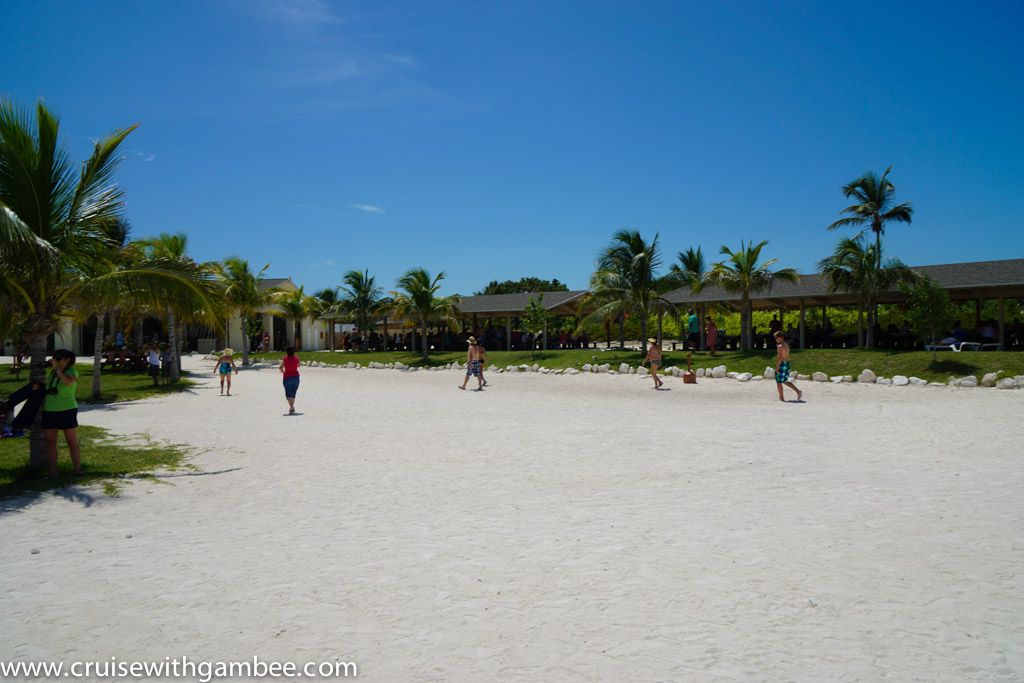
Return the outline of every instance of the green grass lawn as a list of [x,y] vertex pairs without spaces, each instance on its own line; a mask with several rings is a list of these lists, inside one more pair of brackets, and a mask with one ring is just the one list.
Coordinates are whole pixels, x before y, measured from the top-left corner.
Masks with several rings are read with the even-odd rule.
[[[932,352],[850,349],[811,349],[792,351],[792,369],[805,374],[821,371],[831,376],[847,374],[856,376],[865,368],[870,368],[878,375],[890,377],[897,374],[914,376],[933,381],[946,381],[950,375],[962,376],[1003,370],[1009,376],[1024,374],[1024,353],[988,351],[938,352],[934,364]],[[638,351],[574,349],[530,352],[526,351],[494,351],[488,353],[488,365],[496,367],[536,363],[552,369],[579,367],[587,363],[608,363],[615,367],[624,362],[636,366],[643,358]],[[426,364],[421,361],[420,355],[401,351],[377,352],[325,352],[300,352],[301,360],[315,360],[333,364],[357,363],[365,366],[372,361],[383,363],[401,362],[410,365],[442,366],[455,360],[465,363],[465,352],[433,352]],[[757,351],[751,352],[725,351],[711,358],[705,351],[693,354],[693,368],[726,365],[730,371],[760,373],[768,366],[774,365],[774,351]],[[677,351],[664,353],[666,367],[676,366],[685,367],[687,354]],[[277,361],[282,354],[258,354],[257,357]]]
[[151,443],[147,440],[136,445],[126,445],[119,443],[104,430],[96,427],[82,426],[78,429],[84,474],[76,480],[71,477],[71,465],[62,436],[59,445],[58,459],[62,475],[54,479],[43,479],[29,470],[28,461],[29,437],[0,439],[0,499],[28,493],[37,493],[62,487],[75,481],[80,484],[102,483],[107,495],[116,495],[119,488],[118,480],[130,475],[144,476],[156,469],[173,469],[182,467],[187,453],[185,448]]
[[[190,388],[194,383],[184,375],[177,384],[154,386],[147,372],[115,372],[107,370],[102,374],[101,397],[97,403],[108,403],[135,400],[152,396],[181,392]],[[0,398],[5,398],[27,382],[29,371],[27,367],[23,368],[19,379],[10,372],[10,364],[0,365]],[[75,366],[80,374],[77,389],[77,400],[81,403],[92,404],[92,364],[78,362]]]
[[[85,471],[79,483],[91,483],[102,481],[108,494],[116,493],[117,479],[125,475],[147,473],[153,469],[180,466],[185,451],[179,448],[155,445],[131,446],[118,445],[101,430],[95,427],[81,426],[78,431],[82,447],[82,459]],[[58,488],[70,483],[70,462],[62,436],[59,447],[59,458],[64,476],[51,480],[46,480],[32,474],[28,468],[29,438],[23,437],[0,440],[0,498]],[[155,386],[146,372],[104,372],[100,404],[141,399],[150,396],[181,392],[195,384],[184,376],[177,384]],[[4,399],[27,382],[28,368],[23,369],[20,380],[10,372],[10,365],[0,365],[0,401]],[[77,363],[80,375],[77,390],[78,402],[91,405],[92,364]]]

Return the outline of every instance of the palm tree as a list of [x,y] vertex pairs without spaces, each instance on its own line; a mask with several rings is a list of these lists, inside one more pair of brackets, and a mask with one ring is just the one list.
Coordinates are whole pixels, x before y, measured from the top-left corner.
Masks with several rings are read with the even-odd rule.
[[344,284],[341,288],[343,293],[342,300],[343,310],[353,317],[360,332],[362,350],[366,352],[368,343],[368,333],[375,318],[380,312],[380,305],[383,298],[383,289],[375,285],[375,277],[369,275],[368,270],[361,271],[351,270],[344,275],[343,280]]
[[[843,291],[856,294],[858,298],[858,345],[874,348],[874,331],[877,321],[877,302],[879,294],[896,289],[902,283],[912,283],[915,277],[914,273],[898,259],[888,259],[879,269],[880,255],[878,251],[881,245],[870,245],[862,238],[844,238],[839,242],[832,255],[819,263],[819,268],[829,283],[830,292]],[[863,315],[866,309],[868,316],[866,342],[864,338]]]
[[882,269],[881,237],[884,233],[886,224],[891,221],[911,224],[913,209],[909,202],[903,203],[893,206],[894,184],[887,178],[893,167],[889,166],[880,178],[873,172],[867,172],[861,177],[844,186],[842,190],[845,197],[854,199],[858,202],[841,211],[850,215],[834,222],[827,228],[831,230],[850,225],[866,225],[875,235],[876,268]]
[[799,280],[799,274],[794,270],[789,268],[772,271],[770,267],[777,263],[777,259],[771,259],[759,264],[761,251],[769,242],[763,241],[755,245],[741,241],[740,249],[734,252],[723,244],[719,253],[728,257],[726,260],[713,264],[707,278],[708,283],[721,286],[727,291],[739,293],[742,299],[741,318],[741,349],[750,350],[752,343],[752,304],[751,295],[756,292],[768,289],[777,281],[795,282]]
[[303,320],[311,315],[315,308],[315,304],[312,297],[307,296],[304,291],[304,287],[300,286],[297,290],[289,292],[279,292],[274,296],[274,300],[286,319],[293,322],[294,337],[293,343],[296,348],[301,348],[301,325]]
[[[71,316],[83,301],[113,300],[117,296],[125,303],[139,305],[184,295],[202,298],[202,291],[182,284],[171,267],[155,264],[97,274],[95,266],[108,257],[115,243],[111,236],[123,212],[123,190],[113,183],[121,144],[136,126],[120,129],[95,144],[91,156],[80,166],[73,163],[59,140],[59,121],[41,102],[36,106],[34,123],[29,112],[18,110],[9,100],[0,100],[0,289],[6,306],[24,326],[24,341],[28,344],[32,363],[30,379],[43,382],[47,335],[55,330],[58,319]],[[38,470],[46,467],[46,445],[42,429],[32,429],[29,464]]]
[[[140,241],[138,245],[145,250],[146,255],[150,258],[157,258],[178,262],[186,266],[194,266],[195,262],[187,255],[187,247],[188,239],[186,234],[180,232],[175,234],[161,233],[158,237]],[[172,350],[172,361],[169,380],[173,383],[177,382],[180,376],[180,341],[178,326],[181,321],[182,313],[188,314],[187,309],[182,310],[180,301],[167,301],[162,307],[166,312],[169,344]]]
[[406,272],[397,283],[400,291],[391,292],[392,300],[391,308],[397,314],[415,317],[420,324],[421,332],[422,360],[428,360],[429,347],[427,337],[427,324],[432,320],[439,320],[449,325],[453,323],[458,313],[459,296],[455,295],[444,297],[437,296],[441,282],[446,275],[442,272],[432,278],[424,268],[413,268]]
[[598,270],[591,276],[590,287],[591,293],[584,299],[583,306],[596,304],[597,308],[580,321],[581,326],[593,321],[615,317],[620,320],[620,345],[624,345],[623,321],[627,315],[637,315],[640,321],[643,352],[646,353],[648,320],[653,311],[675,310],[673,306],[662,296],[674,286],[672,279],[657,277],[656,272],[661,262],[657,233],[649,245],[636,230],[623,230],[614,234],[611,244],[601,252],[598,261]]
[[260,281],[271,264],[265,264],[257,273],[252,270],[248,261],[237,257],[230,257],[215,266],[223,284],[223,297],[228,306],[239,314],[241,319],[243,366],[248,366],[249,343],[248,321],[272,300],[274,290],[262,288]]
[[[678,262],[672,265],[668,276],[675,286],[689,289],[694,294],[699,293],[706,284],[707,268],[705,259],[701,247],[690,247],[684,252],[678,252],[677,257]],[[699,345],[702,349],[705,345],[704,306],[698,306],[699,329]]]
[[310,300],[310,312],[315,318],[326,320],[329,326],[329,347],[331,351],[335,351],[335,320],[342,316],[341,301],[338,288],[325,288],[314,294]]

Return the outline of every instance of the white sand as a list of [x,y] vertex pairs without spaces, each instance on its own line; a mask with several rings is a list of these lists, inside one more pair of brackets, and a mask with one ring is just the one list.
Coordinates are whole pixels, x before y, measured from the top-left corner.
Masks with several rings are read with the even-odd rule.
[[193,445],[201,472],[132,483],[115,499],[95,487],[4,506],[0,526],[0,660],[155,660],[184,655],[192,659],[341,660],[357,662],[361,679],[379,681],[1016,680],[1024,678],[1024,494],[1021,454],[1024,391],[804,384],[807,404],[778,404],[773,382],[704,381],[694,388],[669,377],[670,392],[651,392],[649,379],[606,376],[493,375],[485,393],[459,392],[459,373],[304,369],[297,417],[287,417],[277,369],[243,370],[232,398],[219,398],[211,376],[193,393],[82,413],[81,422]]

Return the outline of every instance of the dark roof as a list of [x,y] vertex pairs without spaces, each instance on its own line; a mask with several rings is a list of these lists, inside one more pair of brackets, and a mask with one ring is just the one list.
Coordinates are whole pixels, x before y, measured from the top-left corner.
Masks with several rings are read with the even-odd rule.
[[[524,312],[531,297],[536,297],[540,293],[514,293],[516,294],[478,295],[462,297],[459,306],[462,315],[499,315],[520,314]],[[588,292],[586,290],[543,292],[543,303],[545,308],[553,313],[561,315],[571,315],[575,314],[578,299]]]
[[297,289],[290,277],[286,278],[262,278],[258,280],[258,286],[262,289],[285,288],[283,289],[292,290]]
[[[916,273],[928,275],[938,284],[946,289],[954,300],[1007,297],[1024,297],[1024,259],[1003,260],[911,267]],[[806,274],[796,283],[778,282],[771,289],[753,293],[752,302],[754,308],[797,307],[802,303],[817,305],[847,305],[856,303],[856,296],[843,292],[830,293],[825,277],[818,274]],[[718,286],[710,286],[695,294],[686,288],[675,290],[666,295],[667,300],[678,305],[718,302],[738,304],[741,300],[739,294],[727,292]],[[901,301],[903,297],[897,290],[879,297],[881,302]]]

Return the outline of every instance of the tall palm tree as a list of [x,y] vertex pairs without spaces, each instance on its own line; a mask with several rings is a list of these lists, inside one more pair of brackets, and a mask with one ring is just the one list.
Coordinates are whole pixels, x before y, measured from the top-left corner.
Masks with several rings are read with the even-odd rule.
[[243,365],[248,366],[249,345],[248,324],[250,318],[256,316],[263,307],[270,303],[275,292],[262,286],[260,282],[271,264],[266,264],[258,271],[253,272],[248,261],[237,257],[230,257],[215,266],[223,284],[223,294],[226,304],[241,317]]
[[310,316],[315,309],[315,304],[312,297],[307,296],[304,291],[304,287],[300,286],[297,290],[289,292],[278,292],[274,297],[275,302],[286,319],[292,321],[294,334],[293,345],[297,348],[301,347],[301,326],[304,319]]
[[[879,244],[870,245],[862,238],[844,238],[837,245],[832,255],[820,261],[819,268],[829,284],[829,292],[843,291],[856,294],[858,299],[858,344],[871,348],[875,346],[874,333],[877,321],[876,313],[878,296],[882,293],[895,290],[902,283],[912,283],[915,278],[914,272],[897,259],[887,259],[879,269]],[[863,333],[863,316],[865,310],[868,315],[866,342]]]
[[856,203],[841,211],[849,215],[834,222],[828,226],[829,231],[849,225],[860,226],[867,226],[875,235],[876,268],[882,269],[882,259],[881,238],[888,222],[899,222],[911,224],[913,209],[909,202],[893,205],[895,190],[893,183],[887,178],[893,167],[889,166],[880,178],[873,172],[868,172],[843,187],[842,191],[845,197],[855,199]]
[[[677,263],[672,264],[669,274],[665,277],[669,278],[675,286],[689,289],[694,294],[699,293],[706,284],[707,268],[705,258],[700,247],[689,247],[686,251],[677,253]],[[699,328],[699,345],[702,349],[705,345],[704,306],[700,304],[698,308]]]
[[427,339],[427,326],[430,321],[440,321],[450,326],[454,321],[458,313],[459,296],[455,295],[441,297],[437,295],[440,289],[440,282],[446,277],[442,271],[432,278],[424,268],[413,268],[406,272],[397,283],[399,290],[391,292],[392,300],[391,308],[397,315],[415,317],[420,324],[421,332],[422,360],[428,360],[429,347]]
[[752,293],[764,290],[770,290],[775,281],[799,282],[799,275],[795,270],[789,268],[772,271],[770,267],[777,263],[777,258],[759,262],[761,252],[768,242],[762,241],[756,245],[742,242],[738,251],[733,251],[723,244],[719,253],[728,257],[726,260],[714,263],[707,277],[708,283],[723,287],[727,291],[739,293],[742,299],[741,318],[741,349],[750,350],[752,343]]
[[620,344],[624,344],[622,322],[627,315],[635,315],[639,317],[643,350],[646,354],[648,320],[653,311],[675,310],[673,306],[662,296],[674,286],[672,280],[658,277],[657,271],[661,264],[661,259],[658,234],[648,244],[636,230],[621,230],[614,235],[611,243],[599,254],[597,271],[591,276],[590,287],[591,293],[585,299],[582,305],[597,305],[595,309],[581,320],[580,325],[616,316],[620,321]]
[[[40,102],[36,107],[34,120],[29,112],[17,109],[9,100],[0,100],[0,289],[7,306],[24,326],[24,341],[28,344],[32,363],[30,379],[43,382],[45,370],[38,365],[45,360],[47,336],[55,330],[58,319],[70,316],[83,302],[119,297],[126,303],[141,305],[184,295],[202,297],[201,291],[181,283],[170,266],[156,264],[95,274],[94,265],[102,262],[114,245],[111,233],[123,213],[123,190],[112,181],[120,159],[119,147],[136,126],[120,129],[95,144],[91,156],[81,165],[74,164],[59,140],[59,120]],[[30,440],[30,465],[38,470],[46,467],[46,445],[42,429],[34,428]]]
[[360,332],[362,350],[367,351],[369,332],[372,323],[380,311],[380,305],[383,298],[383,289],[375,285],[375,278],[369,275],[368,270],[361,271],[351,270],[343,276],[342,294],[343,310],[353,317]]
[[310,312],[315,318],[326,320],[329,327],[329,347],[331,351],[335,351],[335,321],[342,316],[341,305],[341,299],[338,288],[325,288],[312,295],[310,302]]
[[[178,262],[186,266],[192,266],[196,263],[188,256],[187,249],[188,238],[186,234],[181,232],[173,234],[164,232],[155,238],[139,241],[138,244],[149,258],[158,258]],[[180,376],[180,339],[178,327],[183,314],[188,315],[188,309],[182,310],[180,301],[167,301],[161,308],[166,312],[169,344],[172,350],[172,361],[169,378],[172,383],[177,382]]]

